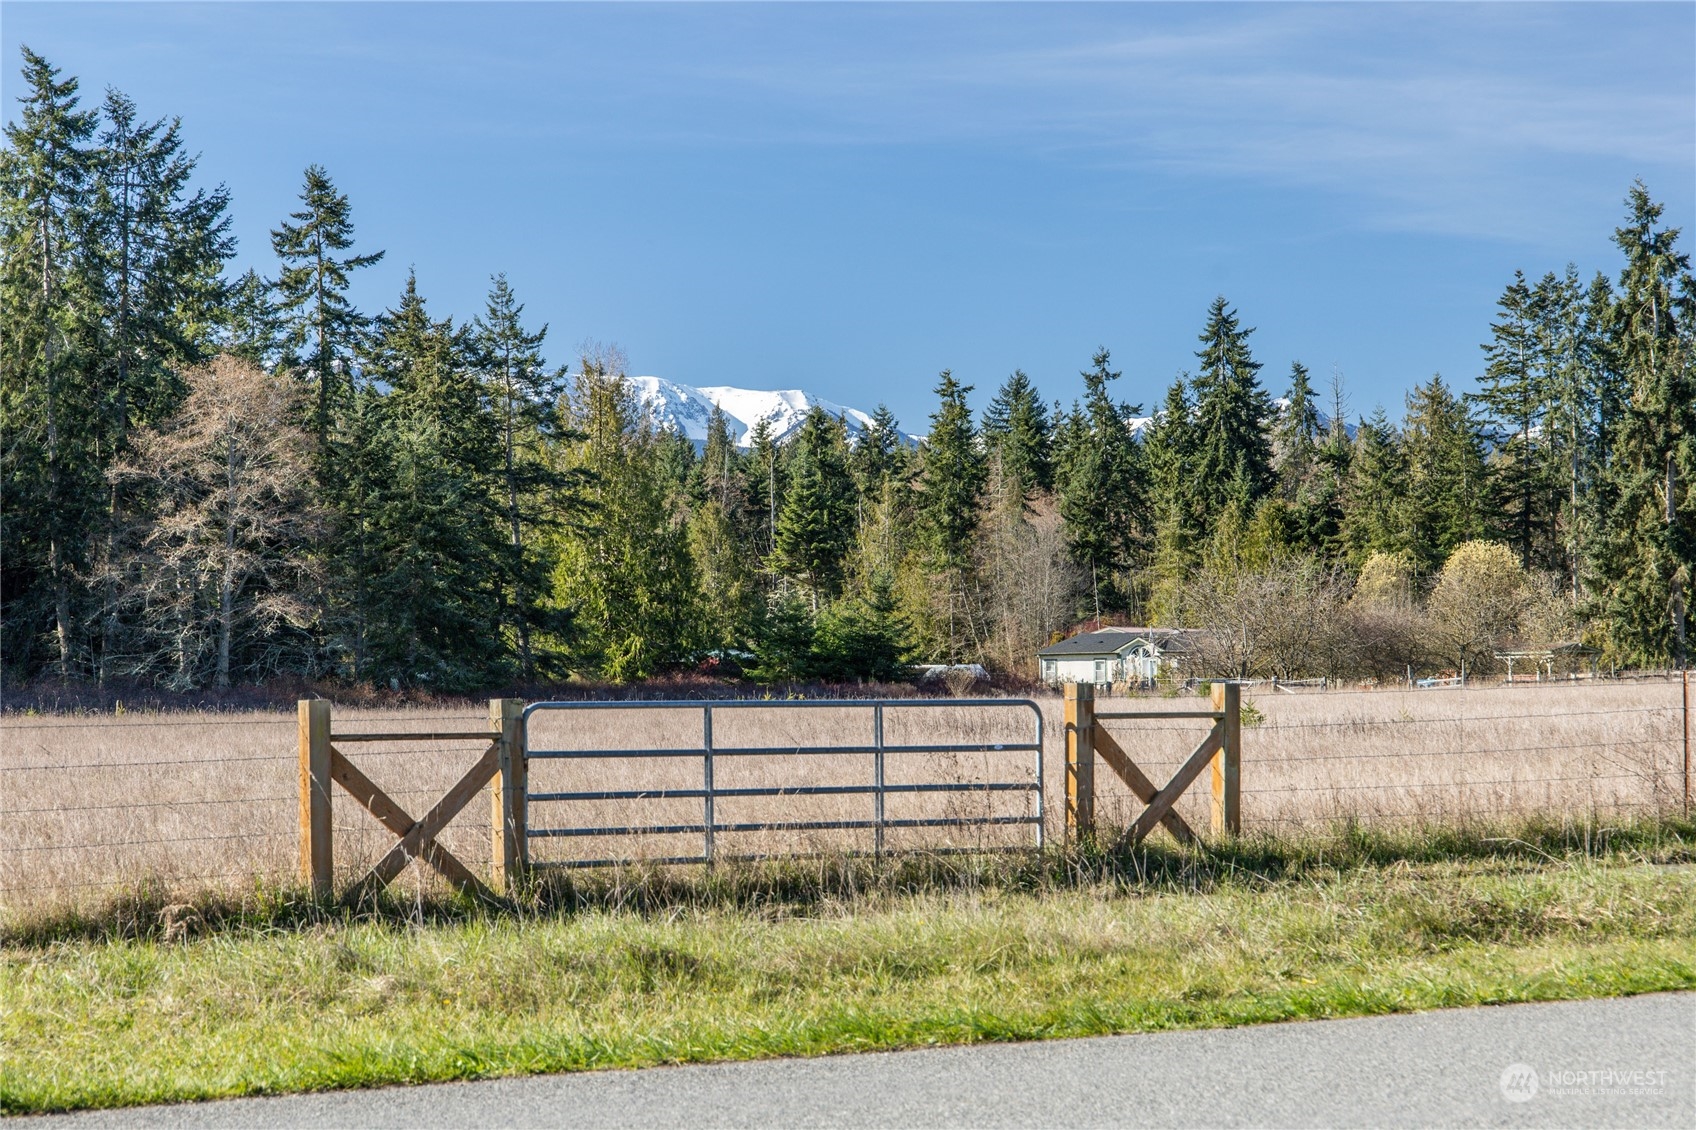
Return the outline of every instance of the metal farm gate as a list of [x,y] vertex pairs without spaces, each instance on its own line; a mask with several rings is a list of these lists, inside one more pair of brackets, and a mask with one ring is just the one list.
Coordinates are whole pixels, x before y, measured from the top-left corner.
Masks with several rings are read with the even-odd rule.
[[[803,853],[792,838],[760,852],[725,851],[724,838],[750,833],[858,832],[876,854],[901,847],[886,842],[896,830],[1028,826],[1038,849],[1043,845],[1043,718],[1036,703],[1023,699],[782,701],[778,700],[541,702],[523,708],[521,768],[517,767],[505,836],[519,868],[592,867],[635,861],[676,864]],[[947,712],[963,710],[976,729],[1029,710],[1029,731],[1018,725],[1018,740],[951,741],[929,734],[949,728]],[[935,780],[939,756],[984,754],[971,779]],[[586,843],[592,851],[559,858],[531,859],[530,845],[549,840]],[[674,846],[667,853],[637,856],[594,849],[654,837]],[[534,783],[549,763],[570,762],[579,769],[563,788]],[[830,740],[797,742],[768,732],[790,722],[788,738],[810,726]],[[762,797],[766,811],[737,817],[725,810]],[[737,766],[757,762],[765,777],[736,780]],[[924,798],[943,798],[945,811],[913,810]],[[1029,754],[1029,766],[1015,771],[1005,756],[1009,754]],[[1025,793],[1029,800],[1005,812],[1010,796]],[[834,811],[823,811],[826,797],[844,798]],[[815,807],[811,814],[787,811],[807,802]],[[913,844],[929,850],[976,850]],[[680,836],[690,848],[675,850]],[[618,712],[631,719],[620,727]]]

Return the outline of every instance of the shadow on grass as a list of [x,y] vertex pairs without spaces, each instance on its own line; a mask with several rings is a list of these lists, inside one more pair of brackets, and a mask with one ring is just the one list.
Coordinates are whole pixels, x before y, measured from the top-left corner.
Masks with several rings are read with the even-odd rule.
[[302,931],[358,921],[435,925],[505,916],[560,916],[599,911],[654,915],[699,910],[729,910],[776,918],[839,911],[918,894],[991,891],[1028,894],[1091,888],[1125,896],[1329,881],[1353,872],[1405,865],[1484,864],[1539,870],[1601,861],[1671,865],[1696,864],[1696,822],[1674,817],[1626,820],[1542,817],[1492,823],[1478,822],[1385,829],[1347,822],[1291,835],[1259,833],[1224,842],[1183,846],[1159,836],[1134,849],[1115,844],[1114,836],[1038,851],[969,854],[906,853],[878,858],[846,854],[697,866],[630,866],[538,873],[513,896],[491,904],[449,891],[419,894],[391,890],[358,904],[312,898],[302,887],[256,881],[249,886],[186,894],[162,883],[141,882],[96,904],[20,912],[0,925],[0,944],[28,947],[67,941],[173,941],[220,932]]

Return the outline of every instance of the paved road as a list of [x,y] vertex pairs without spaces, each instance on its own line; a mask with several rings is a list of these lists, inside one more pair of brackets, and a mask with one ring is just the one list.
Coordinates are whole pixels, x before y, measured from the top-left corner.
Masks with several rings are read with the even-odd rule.
[[[1565,1126],[1696,1127],[1696,994],[1667,994],[1626,999],[1453,1010],[1401,1016],[752,1063],[589,1073],[137,1109],[8,1122],[8,1128],[142,1127],[941,1127],[1160,1126]],[[1608,1071],[1638,1071],[1637,1077],[1606,1077]],[[1530,1074],[1508,1071],[1516,1063],[1530,1066]]]

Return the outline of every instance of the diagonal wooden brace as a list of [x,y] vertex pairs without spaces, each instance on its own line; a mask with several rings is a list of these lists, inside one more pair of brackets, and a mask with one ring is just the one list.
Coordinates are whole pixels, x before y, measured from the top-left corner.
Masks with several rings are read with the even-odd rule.
[[1209,765],[1214,755],[1223,747],[1223,734],[1222,723],[1216,723],[1206,739],[1199,745],[1164,788],[1158,791],[1122,838],[1133,845],[1141,842],[1171,811],[1173,806],[1182,794]]
[[[1102,726],[1095,726],[1094,731],[1095,751],[1115,773],[1132,791],[1144,805],[1153,804],[1159,791],[1110,734]],[[1198,838],[1182,816],[1175,811],[1168,810],[1160,819],[1160,823],[1176,839],[1183,844],[1193,842]]]
[[373,815],[400,839],[348,893],[348,900],[356,902],[390,884],[414,858],[421,858],[458,888],[483,898],[494,899],[493,893],[435,838],[492,777],[498,765],[498,744],[492,744],[482,757],[421,819],[415,820],[332,746],[331,755],[331,776]]

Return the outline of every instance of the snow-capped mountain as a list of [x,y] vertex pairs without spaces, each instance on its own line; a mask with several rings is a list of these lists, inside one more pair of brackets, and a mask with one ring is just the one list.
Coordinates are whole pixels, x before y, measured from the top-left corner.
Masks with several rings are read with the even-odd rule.
[[[652,376],[626,377],[639,399],[659,425],[679,432],[699,444],[704,444],[712,409],[715,404],[723,411],[733,440],[740,448],[750,447],[753,429],[760,420],[766,420],[773,440],[781,443],[792,437],[800,428],[809,411],[815,406],[843,421],[851,444],[872,426],[872,417],[866,412],[819,398],[801,390],[756,391],[727,386],[693,387]],[[903,435],[907,442],[914,443],[913,437]]]

